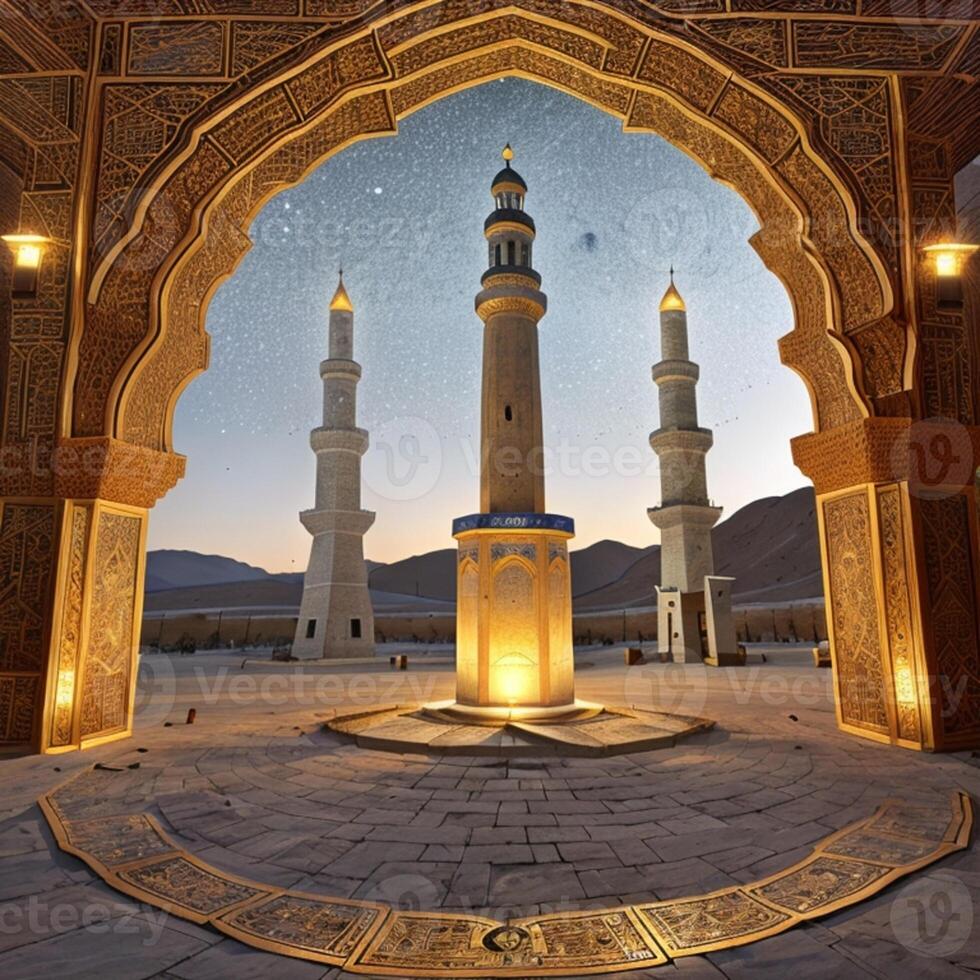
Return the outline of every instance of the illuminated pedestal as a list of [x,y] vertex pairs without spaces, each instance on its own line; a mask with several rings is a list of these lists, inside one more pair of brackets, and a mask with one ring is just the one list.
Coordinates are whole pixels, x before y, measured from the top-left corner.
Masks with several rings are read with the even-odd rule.
[[456,711],[494,717],[541,717],[575,709],[574,672],[570,570],[567,543],[574,536],[574,523],[570,518],[541,514],[480,514],[455,520],[453,532],[459,543],[458,567]]

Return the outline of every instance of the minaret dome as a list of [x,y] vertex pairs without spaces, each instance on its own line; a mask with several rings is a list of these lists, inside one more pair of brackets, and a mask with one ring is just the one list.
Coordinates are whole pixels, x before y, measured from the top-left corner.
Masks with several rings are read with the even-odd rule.
[[494,177],[491,187],[491,192],[497,203],[498,210],[523,210],[524,198],[527,191],[527,185],[523,178],[511,166],[511,162],[515,156],[509,142],[501,153],[506,166]]
[[671,268],[670,275],[670,284],[661,301],[659,308],[659,312],[676,311],[686,311],[686,304],[676,287],[673,280],[673,268]]
[[330,310],[334,311],[353,312],[353,307],[350,299],[343,282],[343,271],[341,270],[339,274],[339,281],[338,286],[330,305]]

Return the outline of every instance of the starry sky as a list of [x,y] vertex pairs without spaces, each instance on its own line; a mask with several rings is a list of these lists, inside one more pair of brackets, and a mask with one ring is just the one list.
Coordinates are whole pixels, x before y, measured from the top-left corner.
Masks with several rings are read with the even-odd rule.
[[550,303],[540,328],[543,411],[548,459],[547,510],[576,518],[578,548],[607,537],[643,547],[659,540],[645,510],[659,502],[659,470],[647,436],[658,424],[657,395],[649,370],[659,358],[658,306],[672,263],[688,307],[691,354],[700,363],[699,420],[716,433],[708,459],[709,493],[729,514],[754,499],[791,490],[808,482],[792,463],[788,439],[813,427],[803,382],[779,363],[776,341],[793,326],[789,297],[747,243],[758,224],[747,204],[658,136],[622,133],[620,121],[570,96],[528,81],[509,79],[482,85],[433,104],[404,120],[396,137],[367,140],[347,149],[267,204],[249,229],[255,246],[212,300],[206,321],[212,340],[211,368],[188,388],[175,409],[174,448],[188,456],[187,477],[152,511],[150,548],[181,548],[228,556],[276,571],[304,571],[310,540],[297,515],[313,503],[315,465],[308,431],[320,422],[323,390],[317,367],[326,354],[327,310],[341,263],[355,311],[355,356],[365,370],[358,392],[359,424],[370,431],[372,446],[364,460],[364,507],[378,513],[365,542],[366,557],[384,562],[452,545],[451,518],[477,511],[482,326],[472,305],[488,260],[482,222],[492,209],[489,187],[506,141],[515,146],[515,167],[530,185],[526,206],[538,226],[534,261]]

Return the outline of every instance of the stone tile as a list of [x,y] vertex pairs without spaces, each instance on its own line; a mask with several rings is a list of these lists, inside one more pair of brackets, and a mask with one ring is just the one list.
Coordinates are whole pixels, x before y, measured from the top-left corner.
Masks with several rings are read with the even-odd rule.
[[491,906],[507,906],[516,902],[522,905],[542,903],[565,906],[587,896],[574,870],[566,865],[541,865],[493,866],[488,900]]
[[111,932],[81,928],[0,954],[0,975],[21,980],[46,980],[59,976],[85,978],[110,977],[114,980],[142,980],[153,976],[207,949],[210,944],[209,940],[166,925],[169,917],[158,909],[146,914],[126,920],[113,920]]
[[[707,959],[719,968],[729,980],[754,980],[760,976],[791,977],[795,980],[825,980],[832,977],[836,980],[862,980],[875,975],[857,965],[853,961],[836,950],[814,940],[801,928],[756,942],[746,946],[707,954]],[[884,976],[897,976],[901,974],[888,973]]]
[[234,977],[238,980],[265,980],[272,975],[278,980],[315,980],[323,975],[324,965],[277,955],[246,946],[230,939],[225,939],[215,945],[170,968],[168,975],[183,980],[224,980],[229,977]]

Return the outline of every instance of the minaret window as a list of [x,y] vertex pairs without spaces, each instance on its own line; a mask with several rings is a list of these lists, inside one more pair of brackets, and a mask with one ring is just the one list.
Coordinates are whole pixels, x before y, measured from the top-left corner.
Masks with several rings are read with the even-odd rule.
[[511,405],[506,405],[504,413],[505,419],[508,423],[509,422],[513,421],[513,413]]
[[494,265],[499,266],[503,263],[501,261],[502,257],[501,250],[501,246],[499,243],[494,246]]
[[507,246],[508,248],[508,259],[507,264],[514,267],[517,263],[516,254],[516,243],[513,241],[509,241]]
[[526,244],[522,244],[521,253],[521,264],[526,267],[530,267],[530,247]]

